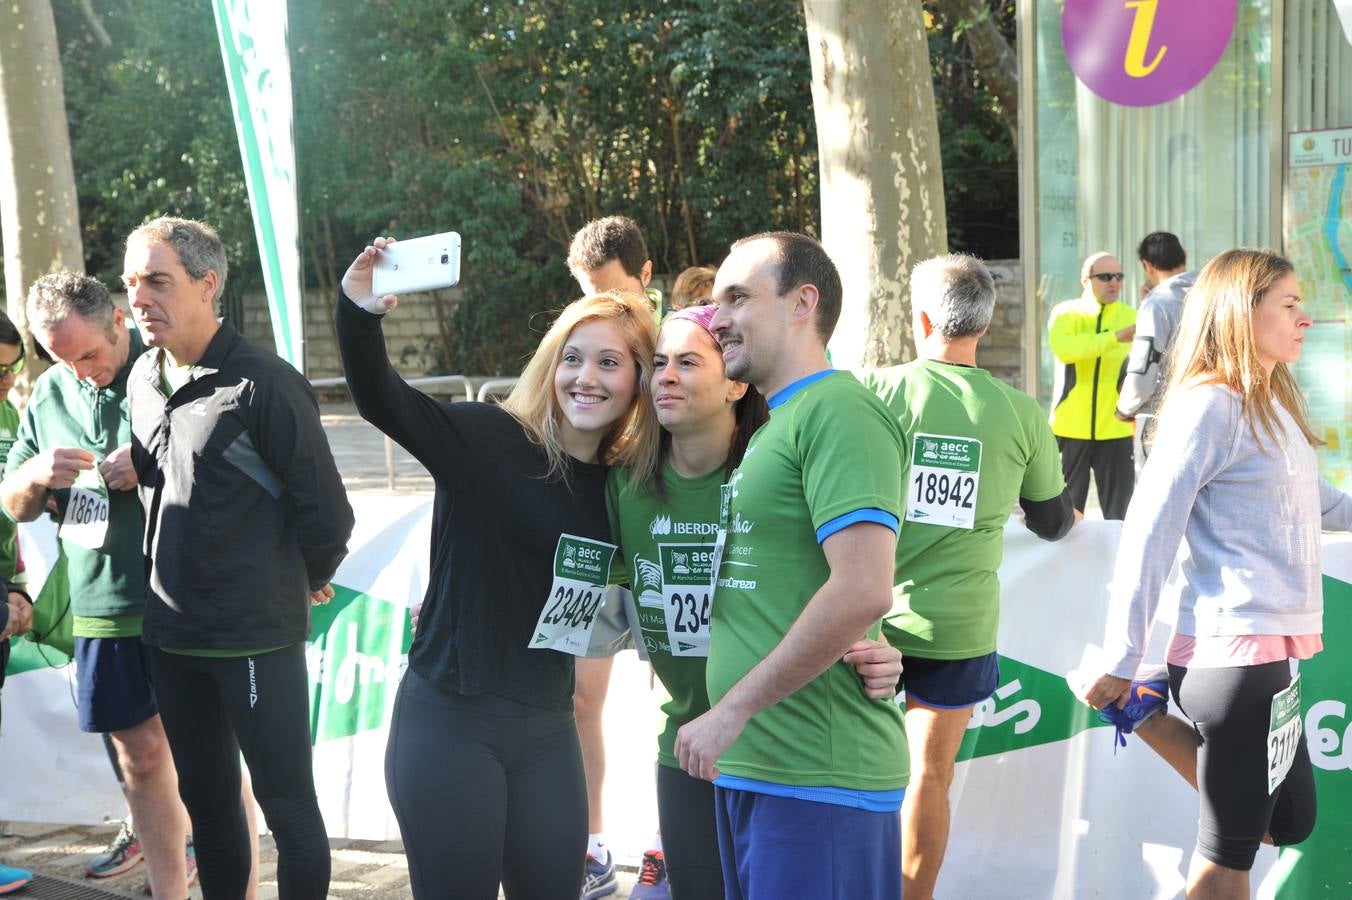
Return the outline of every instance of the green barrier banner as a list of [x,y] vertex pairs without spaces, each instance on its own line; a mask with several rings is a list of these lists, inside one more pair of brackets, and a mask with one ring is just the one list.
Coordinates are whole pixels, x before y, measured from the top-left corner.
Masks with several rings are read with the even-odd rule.
[[298,200],[293,135],[292,92],[287,40],[287,4],[273,0],[212,0],[246,179],[278,355],[303,372],[303,317],[299,249]]

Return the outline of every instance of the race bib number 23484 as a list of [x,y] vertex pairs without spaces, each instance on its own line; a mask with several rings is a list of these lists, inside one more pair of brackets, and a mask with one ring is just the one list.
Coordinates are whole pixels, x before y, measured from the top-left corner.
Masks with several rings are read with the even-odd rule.
[[552,649],[576,655],[585,655],[588,651],[597,614],[604,600],[616,545],[569,534],[561,534],[556,548],[553,582],[529,645],[530,649]]

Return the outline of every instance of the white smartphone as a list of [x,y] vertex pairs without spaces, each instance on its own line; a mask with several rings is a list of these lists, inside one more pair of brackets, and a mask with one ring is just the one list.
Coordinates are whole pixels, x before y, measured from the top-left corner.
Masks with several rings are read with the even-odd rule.
[[377,297],[389,294],[402,294],[448,287],[458,284],[460,273],[461,237],[456,231],[405,240],[398,240],[384,249],[377,258],[373,272],[373,291]]

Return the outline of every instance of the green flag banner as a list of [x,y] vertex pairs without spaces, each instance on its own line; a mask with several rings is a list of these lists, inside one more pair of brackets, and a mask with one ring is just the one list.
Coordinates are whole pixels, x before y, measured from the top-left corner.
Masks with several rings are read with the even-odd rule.
[[298,202],[293,134],[292,92],[287,40],[287,4],[273,0],[212,0],[250,200],[277,353],[303,372],[303,319],[299,248]]

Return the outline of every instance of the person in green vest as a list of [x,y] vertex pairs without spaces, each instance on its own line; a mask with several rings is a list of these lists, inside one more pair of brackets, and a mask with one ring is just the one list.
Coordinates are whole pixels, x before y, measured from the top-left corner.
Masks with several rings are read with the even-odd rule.
[[919,263],[910,278],[917,361],[862,374],[861,380],[887,404],[904,432],[908,457],[904,526],[898,538],[893,612],[884,622],[883,634],[904,656],[905,716],[912,763],[911,780],[903,806],[902,855],[905,897],[920,900],[932,898],[945,853],[950,823],[949,792],[958,752],[975,705],[989,697],[1000,684],[996,642],[1000,608],[998,569],[1002,560],[1004,527],[1016,502],[1021,508],[1027,528],[1042,539],[1059,540],[1078,518],[1063,480],[1055,438],[1037,402],[977,367],[977,346],[993,318],[996,296],[992,275],[976,257],[956,253]]

